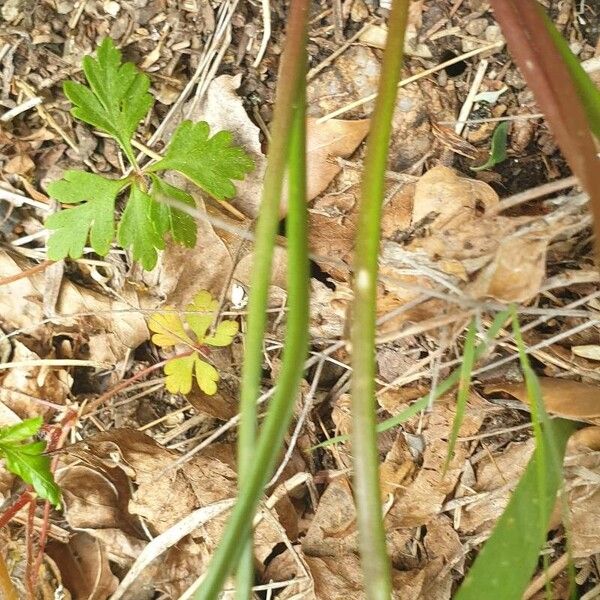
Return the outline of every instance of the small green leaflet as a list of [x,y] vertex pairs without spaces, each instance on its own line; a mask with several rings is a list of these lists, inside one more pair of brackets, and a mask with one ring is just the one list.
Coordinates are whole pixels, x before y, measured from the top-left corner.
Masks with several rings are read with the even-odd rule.
[[133,63],[121,63],[121,53],[110,38],[105,38],[97,50],[97,59],[87,56],[83,57],[83,68],[89,87],[72,81],[65,82],[64,87],[65,94],[73,104],[72,115],[93,126],[100,128],[117,140],[130,160],[133,158],[131,139],[139,124],[153,104],[153,98],[148,92],[150,81],[147,75],[141,73]]
[[[185,320],[182,320],[172,307],[165,307],[165,311],[154,314],[149,320],[148,325],[153,334],[152,339],[153,343],[161,347],[170,347],[181,345],[192,351],[190,355],[173,358],[167,362],[164,369],[166,376],[165,384],[168,392],[186,394],[191,391],[194,375],[199,388],[208,395],[216,394],[219,374],[216,368],[201,358],[199,348],[203,346],[223,347],[230,345],[238,331],[238,325],[236,321],[225,320],[220,322],[212,335],[207,335],[208,330],[213,321],[218,304],[207,291],[201,291],[195,297],[193,302],[186,307]],[[195,342],[185,329],[188,328],[197,337]]]
[[157,257],[157,250],[164,248],[163,237],[157,228],[153,218],[153,206],[156,202],[136,184],[132,184],[129,198],[118,229],[118,241],[124,247],[131,247],[133,258],[139,261],[145,270],[150,270],[156,265]]
[[151,217],[161,235],[171,233],[173,240],[187,247],[194,247],[196,243],[197,231],[194,219],[189,215],[168,205],[165,201],[171,199],[195,208],[195,203],[193,197],[183,190],[169,184],[155,175],[150,175],[152,181],[151,196],[154,200]]
[[127,180],[111,180],[95,174],[71,170],[66,172],[64,179],[51,183],[48,187],[49,195],[60,202],[79,205],[71,209],[64,209],[50,216],[46,221],[46,228],[56,231],[48,239],[48,259],[59,260],[68,256],[75,258],[81,257],[89,234],[91,247],[100,255],[106,255],[114,238],[114,213],[116,197],[124,186],[128,184]]
[[490,155],[487,161],[482,165],[470,168],[474,171],[479,171],[493,168],[496,165],[506,160],[507,155],[506,151],[507,145],[508,123],[509,122],[505,121],[500,123],[494,132],[492,137]]
[[235,196],[235,188],[231,180],[242,180],[254,167],[254,163],[243,149],[232,144],[232,134],[227,131],[220,131],[209,138],[209,125],[205,122],[192,123],[191,121],[183,121],[175,131],[163,159],[151,166],[149,172],[171,169],[179,172],[189,179],[210,195],[220,200]]
[[0,457],[4,458],[8,470],[12,473],[19,476],[22,480],[31,485],[40,497],[59,507],[61,495],[50,469],[50,459],[43,454],[46,445],[45,441],[25,442],[39,431],[43,422],[41,417],[36,417],[8,427],[0,428]]

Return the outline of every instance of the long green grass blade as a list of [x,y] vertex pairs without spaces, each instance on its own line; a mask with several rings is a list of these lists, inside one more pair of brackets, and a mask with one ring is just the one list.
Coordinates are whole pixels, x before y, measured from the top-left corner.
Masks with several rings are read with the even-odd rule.
[[[288,180],[289,192],[287,226],[288,250],[288,316],[285,345],[280,374],[268,412],[258,438],[248,435],[248,446],[243,445],[240,451],[247,452],[245,469],[239,497],[199,590],[195,596],[196,600],[216,600],[228,575],[235,570],[247,547],[248,534],[265,485],[272,473],[283,439],[288,428],[299,389],[308,348],[309,278],[306,192],[305,125],[305,85],[306,57],[305,46],[308,0],[293,0],[287,42],[288,53],[286,79],[291,95],[280,94],[276,100],[276,118],[283,118],[277,111],[291,111],[288,131],[276,130],[284,141],[283,147],[272,147],[268,157],[278,148],[288,164]],[[248,380],[252,390],[252,412],[258,396],[258,381],[262,360],[263,319],[259,347],[250,358],[250,366],[257,370]],[[265,239],[263,251],[272,253],[275,239],[272,227],[257,227],[257,241]],[[261,217],[266,211],[275,210],[265,218],[270,222],[272,215],[278,221],[278,195],[276,207],[270,202],[261,206]],[[261,310],[264,318],[267,297],[263,296],[264,305],[254,303],[251,307],[253,311]],[[253,272],[258,279],[257,270],[263,267],[262,263],[255,262]],[[248,570],[243,575],[245,586],[251,581]],[[266,277],[269,282],[270,259]],[[272,202],[272,193],[264,191]],[[250,298],[257,292],[252,288]],[[256,341],[258,334],[256,330],[253,335]],[[244,593],[249,593],[246,586]]]
[[[556,469],[553,460],[541,465],[547,470],[546,486],[540,499],[538,473],[539,454],[537,452],[528,465],[504,512],[498,521],[491,536],[485,544],[459,590],[453,600],[516,600],[521,598],[537,565],[539,553],[546,539],[547,520],[543,525],[540,520],[540,501],[550,505],[554,502],[562,480],[562,471]],[[554,420],[553,425],[554,444],[558,455],[562,462],[567,441],[575,427],[573,423],[565,420]]]
[[549,17],[544,12],[544,23],[569,72],[576,87],[578,94],[582,100],[587,117],[589,126],[597,138],[600,139],[600,91],[583,68],[577,58],[571,51],[568,44]]
[[[405,422],[423,410],[427,408],[431,401],[431,393],[414,402],[412,405],[400,413],[381,422],[376,425],[376,432],[381,433],[386,431]],[[489,346],[495,338],[510,314],[510,310],[505,310],[497,314],[486,334],[485,340],[476,346],[474,361],[476,362],[486,353]],[[458,384],[460,377],[460,369],[456,369],[448,377],[438,384],[432,394],[434,402],[449,391]],[[348,440],[349,436],[344,435],[331,438],[313,447],[313,449],[324,448]]]
[[447,456],[443,468],[443,473],[445,473],[454,455],[454,450],[466,409],[471,381],[471,375],[475,361],[476,351],[475,345],[476,329],[475,319],[472,319],[468,327],[463,354],[463,360],[459,372],[459,377],[455,416],[454,418],[448,446]]
[[409,0],[393,0],[388,23],[389,32],[384,52],[376,102],[367,144],[358,215],[354,262],[355,274],[351,332],[352,354],[352,433],[354,476],[354,493],[356,502],[360,552],[366,600],[389,600],[392,591],[390,566],[383,523],[379,475],[379,458],[377,444],[375,404],[375,369],[376,295],[381,219],[389,143],[398,84],[403,60],[404,37],[408,16]]
[[575,428],[574,422],[563,420],[550,420],[545,410],[538,379],[530,365],[521,333],[516,311],[513,306],[513,330],[526,383],[536,444],[534,454],[509,503],[460,588],[454,600],[511,600],[521,598],[537,565],[540,552],[545,542],[550,517],[563,481],[563,461],[567,440]]

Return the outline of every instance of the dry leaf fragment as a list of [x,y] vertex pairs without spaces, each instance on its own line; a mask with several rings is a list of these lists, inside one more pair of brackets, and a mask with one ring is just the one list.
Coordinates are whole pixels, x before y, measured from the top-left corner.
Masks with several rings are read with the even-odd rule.
[[[539,382],[545,407],[549,414],[573,420],[596,422],[600,417],[600,390],[597,386],[569,380],[545,377],[540,377]],[[528,405],[529,401],[525,383],[501,383],[487,386],[484,389],[485,393],[491,393],[500,391],[508,393]]]
[[315,118],[308,118],[307,123],[307,164],[308,182],[307,199],[311,200],[327,189],[334,177],[340,172],[342,167],[334,160],[339,157],[344,158],[350,157],[368,133],[370,123],[370,119],[358,120],[340,120],[332,119],[319,124]]
[[45,550],[58,566],[64,585],[70,592],[72,600],[105,600],[117,589],[118,579],[113,574],[110,569],[108,558],[103,545],[96,539],[85,533],[78,533],[70,539],[69,544],[63,544],[56,542],[51,542]]
[[585,358],[591,360],[600,361],[600,345],[590,344],[586,345],[575,346],[571,347],[571,351],[577,356]]

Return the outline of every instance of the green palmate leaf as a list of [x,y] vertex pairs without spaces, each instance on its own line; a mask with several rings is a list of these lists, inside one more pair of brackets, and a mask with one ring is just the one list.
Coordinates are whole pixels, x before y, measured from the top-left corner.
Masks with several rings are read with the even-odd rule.
[[151,270],[155,267],[157,260],[157,249],[164,249],[164,240],[153,219],[155,201],[135,183],[131,187],[131,192],[120,222],[118,230],[118,241],[124,247],[130,247],[134,260],[138,260],[146,270]]
[[48,187],[48,193],[54,199],[66,204],[78,204],[73,208],[61,210],[46,219],[46,228],[56,231],[48,239],[48,257],[52,260],[59,260],[69,256],[73,258],[81,258],[89,234],[90,243],[95,252],[101,255],[107,255],[114,236],[114,208],[117,195],[128,184],[128,180],[112,180],[90,173],[70,170],[66,172],[62,180],[51,183]]
[[25,483],[31,484],[40,497],[50,502],[56,506],[60,506],[60,490],[53,478],[50,468],[50,459],[43,454],[47,443],[43,441],[26,443],[22,442],[38,432],[42,424],[42,418],[34,418],[12,426],[0,429],[0,456],[4,458],[8,470],[12,473],[19,476]]
[[474,171],[479,171],[492,168],[496,165],[506,160],[507,154],[507,144],[508,122],[501,122],[495,130],[492,137],[491,144],[490,155],[487,161],[482,165],[470,168]]
[[240,180],[254,168],[254,163],[247,153],[241,148],[232,144],[232,134],[227,131],[220,131],[211,137],[208,124],[204,122],[193,123],[185,120],[178,126],[167,148],[164,158],[148,168],[148,172],[172,169],[179,172],[196,184],[213,197],[221,200],[235,196],[235,188],[231,180]]
[[23,441],[38,433],[43,423],[42,417],[35,417],[21,422],[11,426],[0,428],[0,444],[10,444]]
[[197,229],[194,219],[189,215],[165,203],[165,200],[176,200],[195,209],[195,203],[193,197],[183,190],[169,184],[155,175],[151,175],[152,185],[150,194],[155,201],[152,208],[152,218],[158,230],[162,235],[170,233],[175,241],[189,247],[194,247],[196,243]]
[[96,59],[86,55],[83,60],[83,68],[89,87],[70,81],[64,83],[64,92],[74,105],[72,112],[75,117],[105,131],[117,140],[132,163],[136,164],[130,141],[137,127],[152,105],[154,99],[148,92],[150,82],[147,76],[139,71],[133,63],[121,63],[121,53],[110,38],[105,38],[98,49]]

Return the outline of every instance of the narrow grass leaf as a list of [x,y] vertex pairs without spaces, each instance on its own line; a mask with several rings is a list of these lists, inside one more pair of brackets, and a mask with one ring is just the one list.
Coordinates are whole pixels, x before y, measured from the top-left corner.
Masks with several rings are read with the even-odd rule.
[[[429,394],[414,402],[412,405],[400,413],[377,424],[376,431],[381,433],[386,431],[405,422],[420,412],[428,407],[431,401],[431,395]],[[506,310],[497,314],[486,334],[485,340],[476,346],[474,360],[475,362],[483,356],[487,350],[489,345],[495,338],[510,314],[510,310]],[[435,401],[453,388],[459,382],[460,376],[460,369],[456,369],[448,377],[438,384],[433,393],[433,401]],[[347,435],[341,435],[329,439],[313,447],[312,449],[322,448],[346,441],[351,437]]]
[[[541,467],[548,470],[542,499],[540,496],[538,470],[541,459],[539,453],[535,453],[527,467],[512,496],[507,507],[497,523],[491,536],[480,551],[474,564],[453,600],[513,600],[521,598],[537,565],[540,551],[546,539],[548,521],[540,522],[540,500],[550,507],[554,501],[562,480],[562,471],[555,468],[554,461],[542,462]],[[572,422],[564,420],[554,421],[554,444],[558,457],[562,462],[567,441],[576,426]]]
[[506,160],[507,154],[507,144],[508,122],[501,122],[496,128],[492,136],[490,154],[488,160],[482,165],[475,167],[471,167],[471,170],[476,171],[480,171],[493,168],[496,165]]
[[600,140],[600,91],[588,74],[581,65],[578,59],[571,51],[567,42],[562,36],[548,16],[544,13],[544,23],[573,80],[584,106],[586,112],[589,125],[596,137]]
[[462,363],[459,374],[459,379],[455,414],[449,441],[447,455],[442,472],[445,474],[454,455],[454,450],[466,409],[471,381],[471,376],[475,360],[476,351],[475,346],[476,328],[475,319],[472,319],[468,327],[463,355]]

